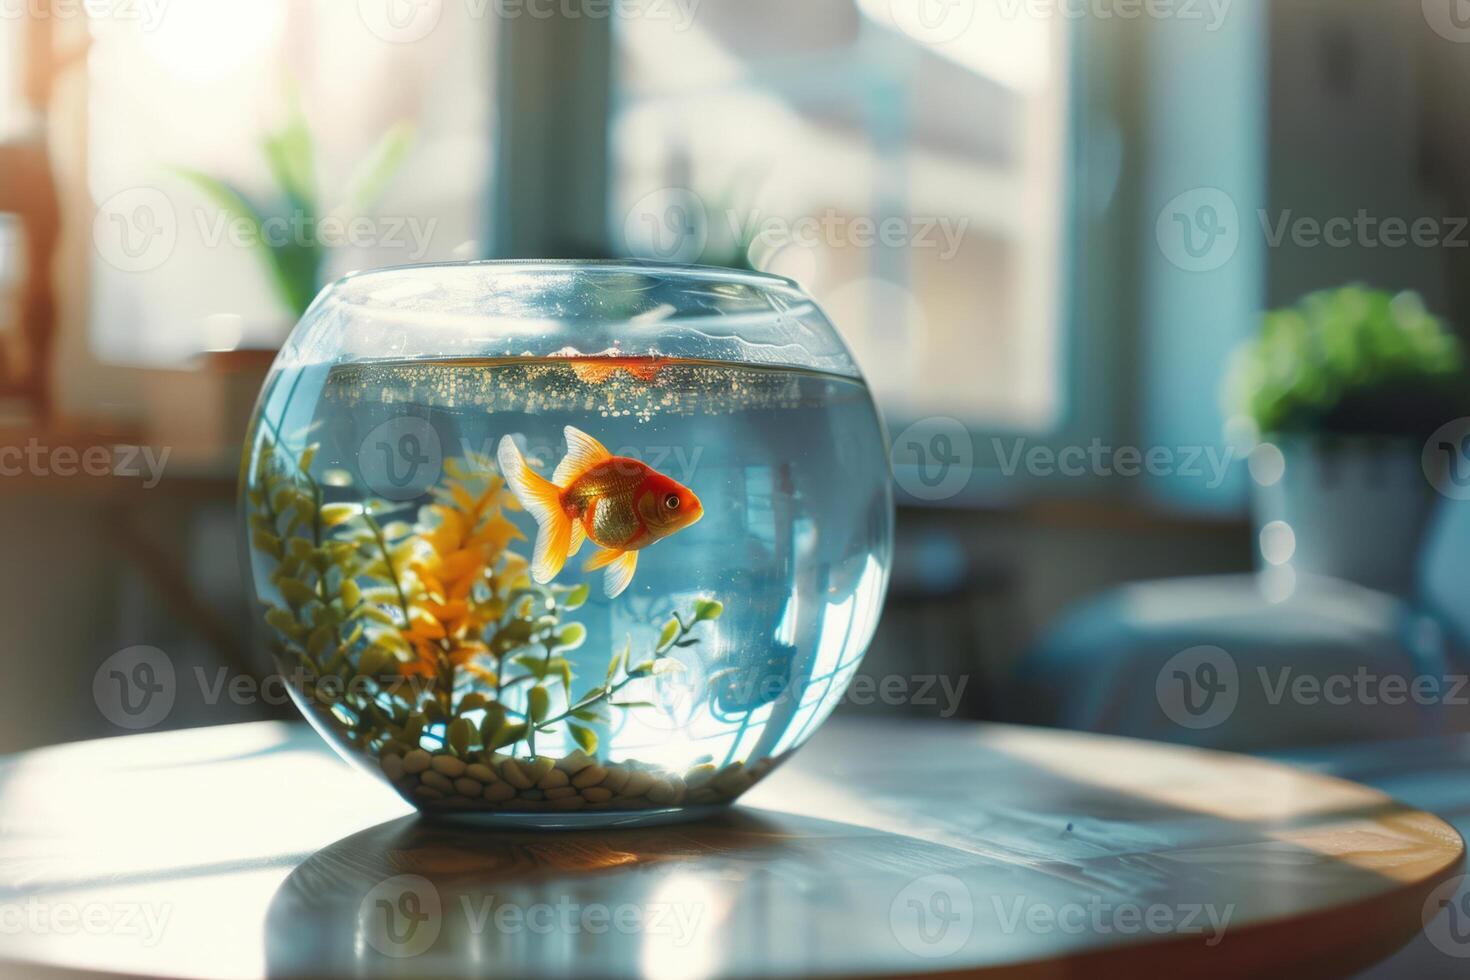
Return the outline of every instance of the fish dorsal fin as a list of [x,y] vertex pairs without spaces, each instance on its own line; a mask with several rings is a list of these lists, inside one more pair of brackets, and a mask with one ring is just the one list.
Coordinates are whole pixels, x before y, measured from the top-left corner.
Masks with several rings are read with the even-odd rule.
[[612,458],[608,450],[593,437],[572,426],[566,426],[564,432],[568,447],[568,452],[558,465],[551,481],[562,488],[568,487],[578,478],[597,465]]

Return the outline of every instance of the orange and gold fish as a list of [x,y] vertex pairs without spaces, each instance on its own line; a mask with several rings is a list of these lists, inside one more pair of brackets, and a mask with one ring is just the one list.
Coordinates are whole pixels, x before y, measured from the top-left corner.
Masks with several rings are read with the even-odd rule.
[[634,574],[640,550],[698,521],[704,514],[698,497],[684,486],[633,458],[613,456],[600,442],[573,426],[564,429],[568,450],[549,481],[531,469],[511,436],[502,437],[497,455],[501,473],[523,508],[535,518],[539,527],[531,569],[535,581],[545,584],[557,577],[568,557],[577,553],[587,538],[602,549],[585,564],[584,571],[606,568],[604,590],[609,599],[625,591]]

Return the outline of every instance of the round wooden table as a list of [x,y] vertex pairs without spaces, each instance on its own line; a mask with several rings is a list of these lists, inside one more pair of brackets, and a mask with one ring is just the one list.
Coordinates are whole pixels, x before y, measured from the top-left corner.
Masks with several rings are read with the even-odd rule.
[[1361,786],[1259,760],[1133,741],[1020,728],[837,721],[723,819],[703,823],[616,832],[504,833],[418,821],[389,791],[341,763],[306,728],[272,723],[117,738],[32,751],[0,765],[0,959],[0,971],[99,972],[204,976],[787,976],[969,974],[1030,976],[1340,974],[1379,960],[1413,936],[1463,859],[1461,838],[1444,822]]

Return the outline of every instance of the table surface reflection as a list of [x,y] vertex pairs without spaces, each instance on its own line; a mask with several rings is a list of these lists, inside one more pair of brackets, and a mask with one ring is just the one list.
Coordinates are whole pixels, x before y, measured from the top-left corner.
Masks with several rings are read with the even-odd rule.
[[1462,841],[1446,823],[1361,786],[1255,759],[1117,739],[1010,727],[838,720],[724,817],[702,823],[607,832],[499,832],[420,820],[389,791],[342,763],[305,727],[270,723],[116,738],[28,752],[0,764],[0,938],[1,974],[36,970],[200,976],[792,976],[884,974],[1133,975],[1154,969],[1223,976],[1263,970],[1337,974],[1379,960],[1416,933],[1432,891],[1459,869]]

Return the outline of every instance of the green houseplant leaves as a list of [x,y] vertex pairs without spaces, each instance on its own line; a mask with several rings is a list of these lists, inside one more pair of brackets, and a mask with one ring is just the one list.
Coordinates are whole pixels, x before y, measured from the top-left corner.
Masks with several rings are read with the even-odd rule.
[[404,121],[389,128],[369,151],[346,184],[340,201],[324,207],[317,177],[317,155],[312,134],[297,99],[292,98],[286,122],[263,138],[261,149],[273,183],[275,200],[270,204],[259,202],[229,180],[194,169],[179,168],[175,171],[202,192],[206,198],[232,220],[243,222],[251,241],[267,266],[278,299],[294,317],[304,313],[320,289],[330,245],[321,233],[322,221],[328,217],[346,221],[365,214],[379,202],[393,176],[401,167],[414,140],[414,126]]
[[1308,295],[1294,306],[1266,313],[1259,337],[1237,352],[1225,385],[1231,411],[1244,411],[1262,434],[1279,433],[1330,436],[1399,436],[1423,438],[1450,417],[1467,412],[1466,358],[1462,342],[1411,293],[1394,294],[1355,285]]

